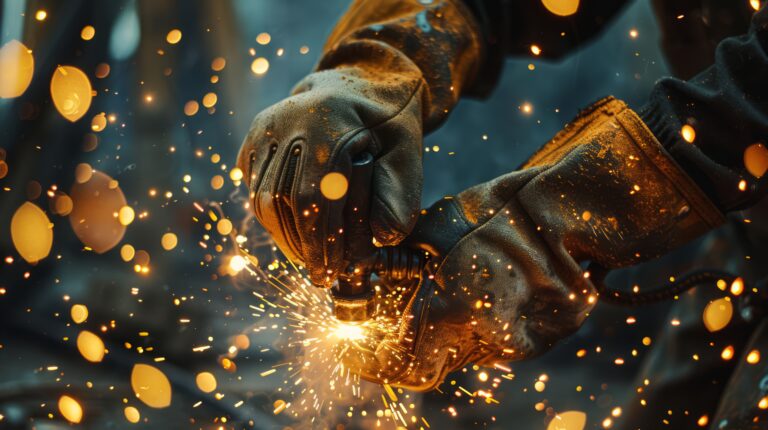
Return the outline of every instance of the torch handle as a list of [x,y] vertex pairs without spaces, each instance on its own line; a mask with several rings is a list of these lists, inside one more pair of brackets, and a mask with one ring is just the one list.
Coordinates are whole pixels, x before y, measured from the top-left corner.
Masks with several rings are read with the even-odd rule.
[[373,236],[369,220],[371,188],[374,164],[373,156],[366,151],[353,157],[350,176],[348,180],[349,186],[344,212],[345,238],[345,260],[351,263],[365,259],[375,253],[375,248],[372,242]]
[[345,240],[344,258],[347,265],[344,271],[339,274],[338,281],[334,287],[332,293],[337,299],[359,299],[371,296],[370,275],[375,261],[376,249],[372,242],[372,233],[369,221],[371,182],[373,173],[373,157],[368,151],[354,156],[348,180],[349,186],[344,210]]

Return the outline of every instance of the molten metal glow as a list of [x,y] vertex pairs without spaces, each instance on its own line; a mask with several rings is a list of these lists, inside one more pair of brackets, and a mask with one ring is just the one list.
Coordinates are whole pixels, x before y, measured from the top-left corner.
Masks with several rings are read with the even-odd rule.
[[230,268],[235,274],[240,272],[241,271],[245,268],[247,263],[245,259],[242,256],[236,255],[230,259],[229,266]]
[[363,324],[345,323],[340,323],[333,329],[333,335],[340,339],[353,341],[357,341],[365,339],[366,335],[366,329]]

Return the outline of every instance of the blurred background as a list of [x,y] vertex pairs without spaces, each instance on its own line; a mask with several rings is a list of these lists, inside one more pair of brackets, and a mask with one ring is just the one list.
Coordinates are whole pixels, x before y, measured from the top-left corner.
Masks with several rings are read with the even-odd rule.
[[[0,428],[69,428],[60,397],[70,395],[82,408],[82,425],[88,428],[278,428],[291,427],[366,428],[374,423],[346,410],[319,409],[315,422],[280,412],[280,402],[291,402],[284,376],[262,374],[287,359],[277,344],[283,331],[266,329],[249,306],[259,305],[253,290],[269,295],[268,286],[228,270],[234,241],[245,240],[263,267],[275,260],[274,249],[246,213],[237,175],[231,175],[237,151],[255,113],[286,96],[294,83],[310,72],[334,23],[344,11],[349,0],[279,0],[187,1],[160,0],[66,1],[6,0],[0,2],[0,46],[18,40],[31,51],[34,62],[31,84],[20,96],[0,99],[0,244],[4,261],[0,267]],[[585,106],[607,94],[641,107],[655,80],[669,73],[658,46],[659,32],[648,0],[636,0],[592,43],[558,63],[529,58],[510,59],[495,92],[488,100],[463,100],[443,127],[425,139],[423,205],[514,169]],[[651,341],[670,321],[669,304],[638,310],[599,305],[583,329],[542,358],[513,365],[514,378],[502,382],[494,395],[500,404],[472,403],[447,391],[410,397],[432,428],[546,428],[554,413],[570,410],[585,412],[588,428],[603,428],[605,419],[632,398]],[[50,255],[30,264],[11,238],[11,219],[26,201],[38,206],[53,225]],[[717,240],[717,234],[661,262],[615,276],[619,286],[663,281]],[[137,400],[129,382],[141,362],[163,372],[173,392],[171,407],[157,409]],[[51,86],[60,66],[73,66],[84,72],[93,90],[89,108],[56,105]],[[109,353],[91,364],[76,340],[84,329],[97,335]],[[119,220],[110,231],[83,228],[83,217],[104,215]],[[743,251],[720,247],[705,256],[718,263]],[[210,372],[218,385],[212,393],[204,393],[196,374]],[[471,373],[455,377],[469,388],[477,378]],[[218,222],[224,213],[241,240]],[[34,237],[32,248],[48,241],[44,232]],[[383,428],[395,428],[394,422],[383,420]],[[70,110],[74,123],[59,112]]]

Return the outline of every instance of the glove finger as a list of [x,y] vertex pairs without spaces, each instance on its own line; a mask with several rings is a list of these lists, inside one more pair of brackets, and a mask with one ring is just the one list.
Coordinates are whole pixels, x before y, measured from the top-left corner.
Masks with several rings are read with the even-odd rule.
[[[344,209],[347,199],[348,180],[354,154],[365,150],[370,141],[370,135],[366,129],[362,132],[358,130],[340,139],[339,144],[332,146],[331,153],[325,155],[317,151],[307,152],[302,149],[293,193],[294,199],[294,213],[298,235],[301,239],[302,251],[311,281],[319,285],[329,286],[344,267],[345,263],[344,253],[346,240],[345,231]],[[322,184],[328,176],[328,184]],[[370,240],[370,238],[360,239],[355,240]]]
[[384,246],[392,246],[397,244],[409,234],[415,225],[420,205],[422,185],[422,163],[420,145],[412,145],[407,143],[398,146],[378,159],[375,166],[373,182],[374,186],[371,204],[370,222],[372,231],[376,240]]
[[270,152],[261,166],[263,172],[254,186],[254,212],[261,223],[270,234],[277,245],[290,260],[300,263],[304,263],[301,242],[297,233],[292,209],[290,203],[290,190],[295,174],[295,164],[291,154],[293,148],[289,145],[272,145],[269,150]]

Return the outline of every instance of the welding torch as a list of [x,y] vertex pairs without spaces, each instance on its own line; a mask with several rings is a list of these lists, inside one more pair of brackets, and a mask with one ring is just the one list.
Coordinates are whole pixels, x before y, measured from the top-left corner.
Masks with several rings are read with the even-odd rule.
[[349,187],[344,212],[346,229],[344,234],[349,237],[366,238],[366,240],[347,241],[344,253],[346,267],[339,275],[331,290],[334,316],[339,320],[345,322],[363,322],[373,318],[376,312],[376,304],[371,277],[375,275],[388,282],[400,282],[420,278],[428,257],[424,252],[400,246],[394,247],[375,247],[368,217],[370,209],[370,193],[374,164],[374,158],[369,152],[364,152],[353,157],[351,171],[348,180]]

